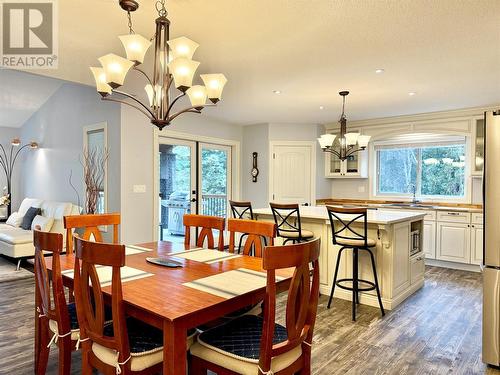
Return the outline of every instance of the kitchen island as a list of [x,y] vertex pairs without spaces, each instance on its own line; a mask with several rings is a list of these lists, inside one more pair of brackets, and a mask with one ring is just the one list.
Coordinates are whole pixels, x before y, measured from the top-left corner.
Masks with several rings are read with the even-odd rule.
[[[376,247],[373,251],[375,257],[378,277],[384,308],[390,310],[394,308],[424,285],[424,273],[425,269],[424,258],[422,251],[423,237],[423,222],[425,213],[408,213],[389,210],[368,210],[367,218],[368,226],[368,237],[377,241]],[[331,288],[339,246],[332,243],[332,233],[327,212],[325,206],[300,206],[300,212],[302,228],[312,231],[316,237],[321,237],[320,270],[320,293],[329,295]],[[366,252],[361,251],[359,257],[359,278],[369,280],[373,280],[369,256]],[[338,278],[352,277],[352,257],[347,249],[342,258],[340,265]],[[375,291],[359,292],[359,303],[379,307]],[[253,210],[257,220],[274,221],[271,210],[267,208]],[[335,297],[347,300],[351,300],[353,293],[336,287]],[[415,244],[411,235],[416,232],[420,233],[418,240]],[[358,228],[362,231],[362,221]]]

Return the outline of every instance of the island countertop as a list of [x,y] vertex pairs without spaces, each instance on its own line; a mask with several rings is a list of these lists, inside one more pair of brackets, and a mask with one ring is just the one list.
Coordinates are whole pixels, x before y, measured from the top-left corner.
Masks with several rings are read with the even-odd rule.
[[[373,224],[383,224],[381,225],[393,224],[403,222],[410,220],[421,219],[425,216],[425,213],[417,213],[399,212],[396,210],[387,210],[380,209],[376,210],[367,210],[367,222]],[[325,206],[300,206],[300,214],[301,218],[320,219],[329,220],[327,211]],[[272,215],[272,212],[270,208],[262,208],[253,210],[254,214],[261,215]]]

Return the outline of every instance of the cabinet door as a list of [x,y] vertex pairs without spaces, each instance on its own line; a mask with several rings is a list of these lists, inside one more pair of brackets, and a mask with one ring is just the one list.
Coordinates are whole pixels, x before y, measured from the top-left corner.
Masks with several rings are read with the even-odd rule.
[[480,118],[475,120],[474,129],[473,148],[472,173],[474,175],[481,175],[483,169],[484,159],[484,135],[485,129],[484,118]]
[[436,258],[440,260],[450,261],[462,263],[470,263],[470,224],[459,223],[437,222]]
[[394,238],[393,243],[398,245],[394,252],[394,272],[392,290],[392,295],[393,297],[398,295],[407,289],[410,284],[410,261],[409,257],[410,245],[410,224],[407,222],[394,225]]
[[426,259],[436,259],[436,222],[428,221],[424,221],[424,226],[423,233],[424,237],[423,244],[423,250]]
[[483,258],[483,225],[472,225],[471,230],[471,264],[482,264]]

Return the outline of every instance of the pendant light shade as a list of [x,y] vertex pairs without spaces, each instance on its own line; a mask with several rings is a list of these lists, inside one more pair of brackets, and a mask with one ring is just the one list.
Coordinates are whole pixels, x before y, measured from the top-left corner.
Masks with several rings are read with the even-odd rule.
[[371,136],[367,135],[360,135],[358,138],[358,143],[359,147],[364,149],[365,148],[367,147],[369,142],[371,138]]
[[330,134],[323,134],[318,140],[319,143],[321,148],[324,149],[332,146],[334,141],[336,137],[336,135]]
[[174,79],[175,87],[181,91],[185,92],[188,88],[192,86],[193,77],[200,63],[183,57],[178,57],[180,58],[176,58],[169,63],[168,66]]
[[216,103],[221,100],[222,94],[223,89],[227,81],[226,77],[222,74],[202,74],[200,75],[206,87],[208,97],[212,103]]
[[186,92],[189,97],[191,103],[194,108],[205,106],[206,102],[207,96],[207,91],[205,87],[205,86],[200,85],[196,85],[191,87],[186,91]]
[[181,57],[191,60],[196,50],[199,46],[199,44],[193,41],[186,37],[180,37],[175,39],[170,40],[167,42],[171,50],[172,55],[173,59]]
[[357,140],[360,135],[360,133],[346,133],[345,135],[346,143],[348,146],[352,146],[356,144],[357,142]]
[[102,66],[107,80],[107,83],[114,89],[122,85],[123,85],[126,75],[134,63],[115,54],[108,54],[103,56],[98,59]]
[[91,72],[92,71],[96,84],[97,91],[103,96],[105,96],[112,93],[112,87],[109,85],[107,83],[106,75],[103,68],[97,67],[90,67]]
[[134,62],[136,66],[144,62],[144,58],[147,51],[151,45],[151,41],[138,34],[130,34],[128,35],[123,35],[119,37],[125,49],[126,53],[127,59]]

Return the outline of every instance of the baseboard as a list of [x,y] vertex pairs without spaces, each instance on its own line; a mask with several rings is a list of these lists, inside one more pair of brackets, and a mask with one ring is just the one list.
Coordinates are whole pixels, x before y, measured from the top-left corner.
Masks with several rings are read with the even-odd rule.
[[446,261],[431,259],[425,259],[425,263],[426,265],[453,269],[474,272],[481,272],[480,267],[479,265],[467,264],[454,262]]

